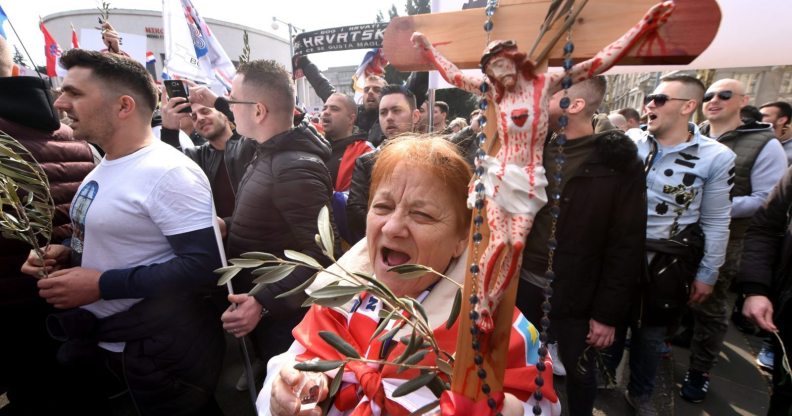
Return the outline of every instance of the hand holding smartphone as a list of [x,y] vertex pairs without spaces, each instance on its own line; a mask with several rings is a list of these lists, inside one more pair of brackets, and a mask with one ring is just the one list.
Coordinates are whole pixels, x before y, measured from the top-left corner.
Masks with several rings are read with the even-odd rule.
[[[163,80],[169,100],[177,97],[181,97],[187,99],[189,98],[189,92],[186,85],[183,81],[179,80]],[[192,111],[191,107],[188,106],[183,109],[178,112],[180,113],[191,113]]]

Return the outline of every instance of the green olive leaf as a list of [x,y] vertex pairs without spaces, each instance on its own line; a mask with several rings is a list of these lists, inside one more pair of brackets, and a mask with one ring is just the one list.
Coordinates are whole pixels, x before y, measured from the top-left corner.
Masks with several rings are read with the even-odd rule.
[[318,221],[318,229],[323,251],[329,258],[334,259],[334,235],[330,218],[329,208],[327,206],[323,206],[319,212]]
[[461,303],[462,293],[461,289],[457,289],[455,296],[453,301],[451,310],[445,326],[447,329],[451,329],[455,322],[458,318],[461,308]]
[[316,361],[307,361],[298,363],[294,365],[295,370],[310,372],[323,372],[332,370],[337,368],[343,365],[345,361],[337,360],[320,360]]
[[359,359],[360,357],[359,353],[348,343],[338,335],[332,332],[328,331],[319,331],[319,336],[327,343],[331,346],[337,351],[343,355],[347,357]]
[[235,277],[243,268],[237,267],[233,267],[231,268],[225,268],[228,269],[222,275],[217,282],[217,286],[221,286],[225,285]]
[[250,268],[259,267],[263,265],[264,261],[253,259],[237,258],[228,260],[228,262],[235,266],[246,268]]
[[425,386],[430,382],[436,377],[436,372],[428,372],[417,377],[409,380],[399,386],[393,391],[392,396],[395,397],[401,397],[411,393]]
[[291,250],[285,250],[284,253],[285,257],[298,262],[303,263],[316,269],[322,269],[322,267],[316,260],[309,256],[303,253],[297,251]]

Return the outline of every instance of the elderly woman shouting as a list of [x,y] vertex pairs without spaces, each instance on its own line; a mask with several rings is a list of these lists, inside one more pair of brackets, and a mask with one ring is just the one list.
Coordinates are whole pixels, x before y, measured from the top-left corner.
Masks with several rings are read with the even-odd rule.
[[[343,256],[330,270],[340,265],[344,270],[372,274],[398,296],[410,296],[422,304],[440,350],[454,354],[459,321],[448,330],[445,326],[458,285],[431,273],[416,279],[405,279],[389,269],[404,264],[420,264],[442,272],[456,282],[463,282],[467,263],[466,252],[470,214],[466,207],[467,190],[471,175],[469,167],[452,144],[438,137],[430,138],[407,136],[392,141],[381,150],[373,169],[366,233],[366,237]],[[344,358],[316,335],[321,331],[332,331],[353,347],[363,359],[392,362],[403,352],[406,346],[395,340],[372,337],[378,325],[383,302],[370,294],[362,293],[346,305],[335,308],[313,305],[302,322],[293,331],[295,341],[289,351],[274,358],[269,363],[268,376],[257,402],[259,414],[288,415],[321,415],[321,409],[301,410],[301,388],[307,379],[318,377],[313,393],[322,401],[327,397],[329,380],[336,375],[337,369],[323,373],[304,373],[293,368],[295,363],[313,359],[336,360]],[[344,368],[343,381],[329,408],[328,415],[406,415],[437,399],[426,386],[402,397],[393,397],[393,390],[407,380],[421,375],[416,369],[398,372],[399,366],[350,361]],[[509,355],[504,385],[506,393],[502,414],[507,415],[529,414],[532,405],[539,343],[537,332],[515,308],[514,321],[526,324],[514,325],[509,341]],[[548,371],[547,381],[542,388],[544,415],[559,414],[560,408]],[[436,356],[430,352],[417,364],[434,365]],[[552,367],[548,361],[546,368],[550,372]]]

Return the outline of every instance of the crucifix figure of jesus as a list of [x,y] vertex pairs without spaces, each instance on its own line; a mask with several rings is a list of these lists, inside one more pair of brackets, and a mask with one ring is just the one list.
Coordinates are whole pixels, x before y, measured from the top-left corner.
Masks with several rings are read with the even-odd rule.
[[[497,130],[501,145],[495,156],[488,155],[477,160],[477,166],[484,169],[480,179],[486,198],[486,215],[490,233],[488,244],[479,262],[478,304],[479,324],[481,332],[490,333],[494,328],[493,314],[520,264],[526,238],[532,227],[536,214],[547,202],[545,188],[547,181],[542,161],[543,148],[548,128],[548,112],[549,98],[564,87],[563,81],[567,73],[546,73],[519,50],[513,41],[495,40],[486,47],[480,62],[485,78],[466,76],[451,62],[442,56],[422,33],[416,31],[411,38],[414,46],[421,49],[424,55],[448,82],[466,91],[487,96],[488,101],[496,105]],[[598,75],[610,68],[640,40],[666,22],[674,8],[673,2],[665,1],[652,7],[639,22],[621,37],[590,59],[572,66],[568,74],[574,84]],[[468,204],[472,209],[476,194],[474,185],[471,189]]]

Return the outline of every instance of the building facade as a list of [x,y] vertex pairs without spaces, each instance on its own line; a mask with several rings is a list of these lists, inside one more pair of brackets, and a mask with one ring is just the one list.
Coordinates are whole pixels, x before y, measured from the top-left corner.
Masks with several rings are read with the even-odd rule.
[[792,65],[785,66],[729,68],[711,70],[691,70],[608,75],[608,90],[602,106],[601,111],[608,112],[627,107],[633,108],[642,113],[644,97],[652,92],[659,83],[662,76],[672,73],[686,73],[700,78],[708,85],[720,79],[731,78],[739,80],[746,85],[746,93],[750,98],[749,104],[757,107],[765,103],[775,101],[784,101],[792,103]]

